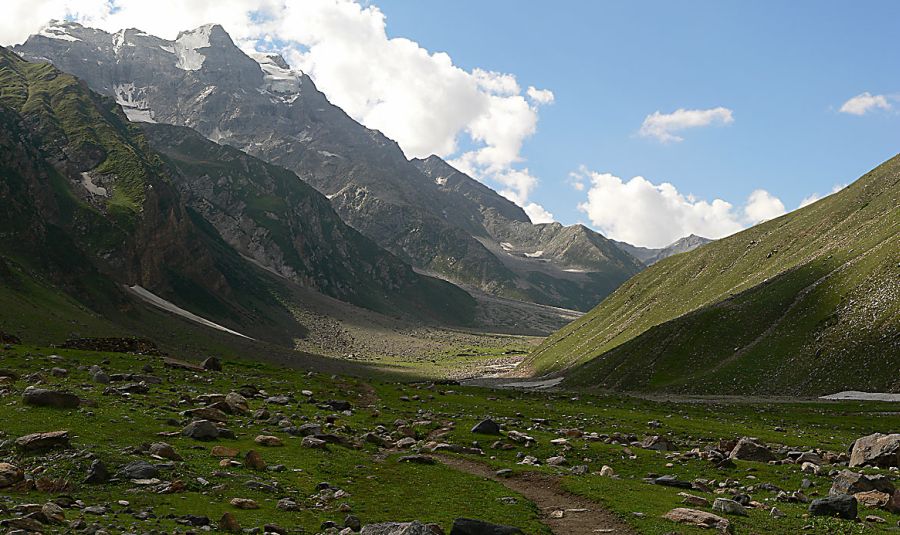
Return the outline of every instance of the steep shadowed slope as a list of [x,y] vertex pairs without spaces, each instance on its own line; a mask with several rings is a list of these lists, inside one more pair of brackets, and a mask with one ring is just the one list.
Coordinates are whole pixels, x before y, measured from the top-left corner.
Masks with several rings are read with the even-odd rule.
[[900,157],[893,158],[839,192],[806,207],[692,251],[662,260],[626,283],[591,312],[548,338],[523,365],[538,374],[567,371],[570,383],[624,389],[727,394],[817,394],[846,389],[900,389],[896,371],[900,366]]
[[[151,149],[139,127],[129,122],[113,100],[90,91],[83,82],[46,64],[30,63],[0,47],[0,194],[4,209],[0,215],[0,251],[7,280],[41,279],[40,287],[53,287],[95,312],[115,321],[134,308],[125,288],[139,286],[183,308],[252,337],[287,345],[306,334],[306,328],[298,323],[286,299],[293,291],[243,258],[205,217],[200,209],[186,202],[178,187],[182,178]],[[416,274],[411,268],[344,225],[319,194],[296,183],[296,178],[285,170],[271,169],[232,149],[236,154],[233,164],[244,173],[222,173],[219,178],[261,182],[277,189],[277,181],[290,182],[281,199],[298,201],[290,213],[299,244],[294,251],[308,256],[296,265],[297,283],[394,314],[466,322],[472,317],[473,301],[467,294],[446,283]],[[224,154],[205,171],[200,162],[193,162],[196,175],[217,176],[228,156]],[[240,203],[266,202],[258,183]],[[336,245],[328,241],[338,237],[346,238]],[[266,218],[275,212],[262,210]],[[272,227],[270,234],[284,229]]]

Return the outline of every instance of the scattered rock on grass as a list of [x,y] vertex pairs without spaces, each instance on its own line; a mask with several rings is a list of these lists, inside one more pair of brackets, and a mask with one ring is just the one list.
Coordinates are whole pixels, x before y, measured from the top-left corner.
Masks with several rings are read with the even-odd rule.
[[197,440],[213,440],[219,437],[220,432],[217,426],[212,421],[206,420],[195,420],[189,424],[183,429],[182,434],[187,437]]
[[24,474],[22,470],[16,466],[9,463],[0,463],[0,488],[4,488],[9,487],[23,480],[24,478]]
[[837,517],[850,520],[856,519],[858,514],[857,509],[857,501],[855,497],[847,495],[837,495],[815,500],[809,505],[809,513],[813,516],[822,516]]
[[68,430],[59,431],[36,433],[23,436],[15,440],[15,444],[18,449],[24,453],[35,453],[47,451],[56,448],[70,448]]
[[65,409],[71,409],[78,408],[81,402],[79,397],[68,392],[61,391],[57,391],[30,386],[25,389],[23,396],[23,400],[25,404],[35,406]]
[[480,422],[474,426],[471,430],[471,432],[476,434],[497,435],[501,435],[500,425],[498,424],[491,419],[485,419]]
[[748,461],[767,462],[776,460],[776,456],[768,447],[752,438],[746,437],[740,439],[731,452],[729,456],[733,459]]
[[713,513],[687,508],[674,508],[664,515],[664,518],[674,522],[705,528],[711,528],[731,533],[730,521]]

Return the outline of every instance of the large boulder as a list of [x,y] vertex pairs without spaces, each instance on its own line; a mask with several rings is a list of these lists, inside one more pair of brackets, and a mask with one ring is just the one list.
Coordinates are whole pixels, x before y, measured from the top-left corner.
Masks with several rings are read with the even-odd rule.
[[390,522],[374,524],[370,524],[362,527],[359,535],[438,535],[442,532],[430,525],[426,525],[416,520],[411,522]]
[[884,475],[868,475],[844,469],[838,473],[829,492],[830,495],[852,495],[863,492],[876,491],[889,494],[892,494],[895,488],[894,484]]
[[122,467],[119,472],[120,477],[131,480],[143,480],[157,478],[160,473],[157,467],[143,460],[137,460],[139,461],[134,461]]
[[501,430],[499,425],[491,419],[485,419],[480,422],[474,426],[471,430],[471,432],[476,434],[497,435],[501,435]]
[[479,520],[464,518],[455,519],[449,535],[525,535],[518,527],[493,524]]
[[175,461],[179,461],[183,460],[181,455],[177,453],[173,446],[164,442],[157,442],[151,444],[148,451],[150,454],[158,457]]
[[68,431],[62,430],[60,431],[37,433],[22,436],[15,440],[15,445],[22,453],[37,453],[47,451],[56,448],[70,448]]
[[723,498],[716,498],[712,506],[713,510],[721,513],[744,516],[749,516],[744,506],[734,500]]
[[85,479],[85,483],[92,484],[101,484],[106,483],[110,480],[111,476],[104,462],[99,459],[94,459],[89,468]]
[[740,439],[730,453],[730,458],[747,461],[767,462],[776,460],[775,454],[765,445],[752,438],[745,437]]
[[195,420],[187,425],[182,431],[182,435],[197,440],[213,440],[219,437],[219,429],[214,423],[208,420]]
[[874,466],[883,468],[900,467],[900,434],[887,434],[876,433],[857,439],[852,448],[849,467],[861,466]]
[[230,392],[224,397],[224,402],[233,414],[245,414],[249,412],[249,405],[247,399],[242,395],[236,392]]
[[654,435],[648,436],[641,442],[641,448],[658,451],[675,451],[677,448],[673,442],[667,437],[659,435]]
[[0,463],[0,489],[9,487],[23,480],[24,474],[22,470],[14,465],[7,463]]
[[29,386],[25,390],[23,394],[23,400],[25,404],[35,406],[65,409],[71,409],[78,408],[81,402],[80,398],[76,395],[67,392],[57,391]]
[[809,513],[813,516],[822,516],[837,517],[849,520],[853,520],[857,518],[857,501],[855,497],[847,495],[837,495],[815,500],[809,505]]
[[720,531],[731,532],[730,521],[713,513],[687,508],[674,508],[664,515],[665,519],[675,522],[708,529],[716,529]]
[[222,362],[217,358],[212,356],[205,359],[201,364],[202,368],[208,371],[222,371]]

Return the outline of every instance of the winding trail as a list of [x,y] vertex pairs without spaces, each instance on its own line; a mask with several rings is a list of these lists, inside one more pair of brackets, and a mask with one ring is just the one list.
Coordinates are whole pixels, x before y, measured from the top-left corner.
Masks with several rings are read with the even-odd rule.
[[[622,520],[595,502],[583,497],[569,493],[562,488],[557,477],[539,472],[529,472],[519,473],[507,478],[497,476],[493,469],[481,463],[462,458],[440,455],[432,455],[444,464],[457,470],[495,481],[533,502],[540,509],[540,520],[551,529],[554,535],[581,535],[600,534],[633,535],[637,533]],[[550,514],[555,511],[563,511],[562,518],[555,518]]]

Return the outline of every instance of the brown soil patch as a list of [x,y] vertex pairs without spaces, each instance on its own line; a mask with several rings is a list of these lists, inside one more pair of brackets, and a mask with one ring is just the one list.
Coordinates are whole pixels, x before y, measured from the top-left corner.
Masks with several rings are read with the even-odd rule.
[[[548,526],[555,535],[585,535],[606,533],[617,535],[632,535],[637,533],[621,519],[607,510],[601,505],[586,498],[565,491],[561,486],[557,477],[539,472],[524,472],[505,478],[497,476],[493,469],[480,463],[460,458],[439,455],[435,457],[448,466],[461,471],[493,480],[518,493],[537,505],[541,512],[541,522]],[[551,513],[562,510],[564,515],[560,518],[552,518]]]

